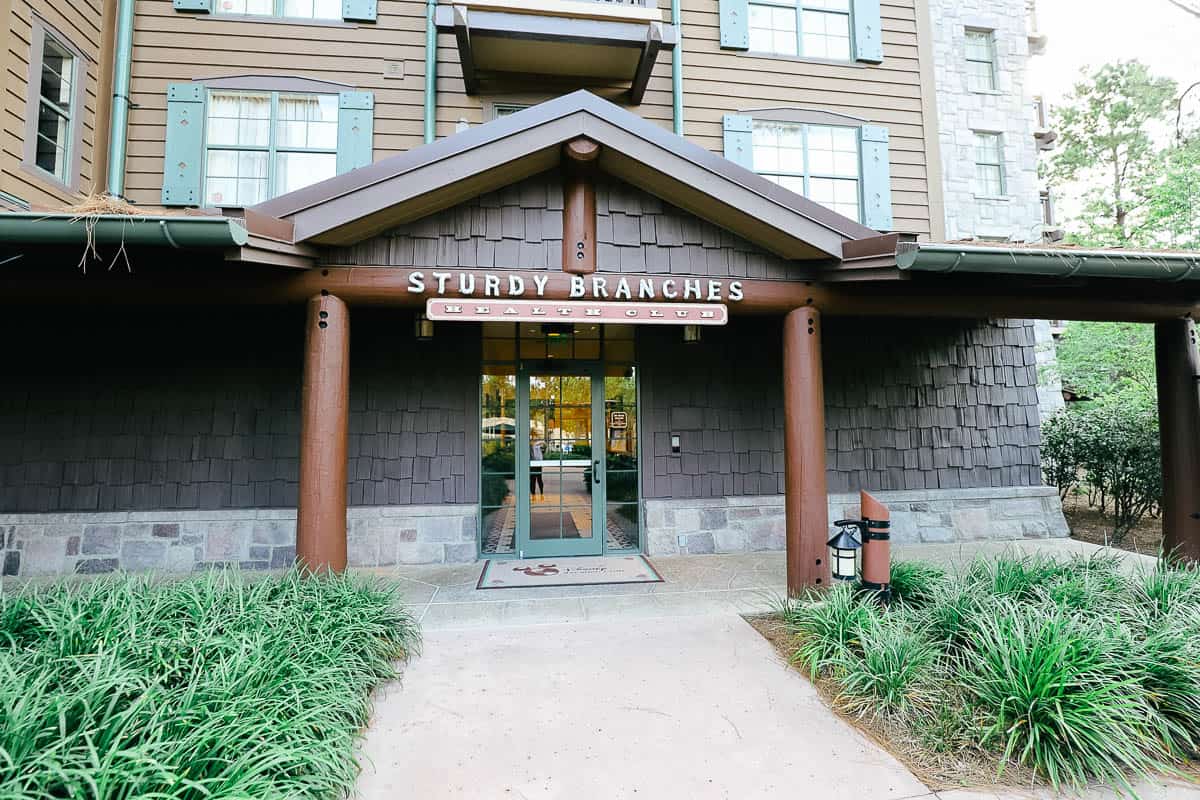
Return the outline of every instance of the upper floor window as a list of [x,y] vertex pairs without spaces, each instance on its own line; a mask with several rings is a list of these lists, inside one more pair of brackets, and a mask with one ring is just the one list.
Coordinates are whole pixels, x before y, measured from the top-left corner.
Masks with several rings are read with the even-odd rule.
[[498,119],[505,117],[510,116],[520,111],[530,107],[529,105],[516,103],[494,103],[492,109],[492,119]]
[[71,151],[74,137],[75,83],[77,60],[73,52],[49,33],[44,33],[40,62],[40,79],[37,102],[36,131],[33,159],[35,165],[64,183],[71,183],[70,164],[74,155]]
[[860,164],[858,131],[851,127],[759,120],[754,120],[752,137],[753,169],[768,179],[852,219],[860,220]]
[[850,14],[850,0],[757,0],[749,4],[749,50],[775,54],[849,61],[851,57]]
[[334,94],[312,94],[211,90],[208,95],[205,152],[204,190],[205,206],[249,206],[334,176],[337,171],[338,122],[338,96]]
[[967,82],[969,91],[993,91],[997,89],[996,76],[995,38],[993,31],[967,29],[966,35]]
[[342,0],[216,0],[214,7],[217,13],[235,15],[271,16],[302,19],[343,20]]
[[999,133],[975,131],[974,136],[976,175],[975,195],[987,197],[999,197],[1004,195],[1005,187],[1002,141]]

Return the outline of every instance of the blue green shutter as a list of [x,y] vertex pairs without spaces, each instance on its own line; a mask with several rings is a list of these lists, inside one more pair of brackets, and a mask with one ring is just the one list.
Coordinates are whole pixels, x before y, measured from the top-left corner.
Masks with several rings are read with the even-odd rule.
[[168,85],[167,100],[167,119],[163,176],[162,203],[166,206],[196,206],[201,204],[201,188],[204,151],[205,111],[206,90],[204,85],[192,83],[173,83]]
[[374,101],[372,92],[342,92],[339,97],[337,160],[337,173],[341,174],[372,163],[373,159],[373,111]]
[[851,0],[851,14],[853,27],[854,57],[856,61],[878,63],[883,62],[883,51],[880,0]]
[[748,0],[719,0],[720,38],[720,48],[745,50],[749,48],[748,9]]
[[343,19],[347,21],[375,22],[377,18],[377,0],[343,0],[342,5]]
[[733,114],[724,114],[723,120],[724,157],[747,169],[753,169],[752,132],[753,128],[752,117]]
[[205,13],[212,13],[212,4],[213,0],[173,0],[173,6],[175,11],[182,12]]
[[889,133],[885,126],[864,125],[861,129],[861,175],[863,195],[863,211],[861,223],[878,231],[891,231],[894,227],[891,197],[890,167],[888,148]]

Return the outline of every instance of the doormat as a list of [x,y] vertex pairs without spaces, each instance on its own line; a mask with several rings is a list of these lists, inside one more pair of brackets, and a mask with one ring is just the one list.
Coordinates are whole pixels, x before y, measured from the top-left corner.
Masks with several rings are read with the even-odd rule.
[[541,586],[568,586],[664,582],[663,578],[643,555],[623,555],[619,556],[596,556],[511,560],[490,560],[485,563],[476,589],[526,588]]

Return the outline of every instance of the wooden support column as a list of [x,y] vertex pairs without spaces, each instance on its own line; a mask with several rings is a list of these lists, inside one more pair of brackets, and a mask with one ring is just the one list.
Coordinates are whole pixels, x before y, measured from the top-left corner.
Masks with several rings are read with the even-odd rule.
[[788,313],[784,321],[783,348],[786,548],[788,594],[794,597],[809,588],[828,586],[830,573],[826,543],[829,536],[827,501],[825,425],[820,325],[820,314],[814,308],[797,308]]
[[1195,326],[1191,318],[1158,322],[1155,326],[1155,349],[1163,480],[1162,522],[1164,551],[1193,562],[1200,561],[1200,383],[1200,361],[1198,357]]
[[299,494],[296,535],[297,559],[301,566],[313,572],[343,571],[347,563],[346,522],[347,506],[347,460],[349,357],[349,319],[347,305],[340,299],[323,291],[308,301],[301,407],[301,439],[299,473]]
[[573,274],[590,274],[596,271],[596,216],[594,166],[601,147],[595,142],[585,137],[580,137],[563,145],[564,182],[563,187],[563,231],[562,254],[564,271]]

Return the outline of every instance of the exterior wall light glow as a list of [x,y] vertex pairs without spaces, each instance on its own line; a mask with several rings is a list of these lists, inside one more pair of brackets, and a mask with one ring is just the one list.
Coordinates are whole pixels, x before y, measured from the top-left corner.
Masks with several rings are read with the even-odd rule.
[[698,343],[701,339],[701,327],[698,325],[685,325],[683,328],[683,342],[690,344]]
[[416,313],[414,323],[414,336],[419,341],[431,341],[434,336],[434,322],[424,313]]

